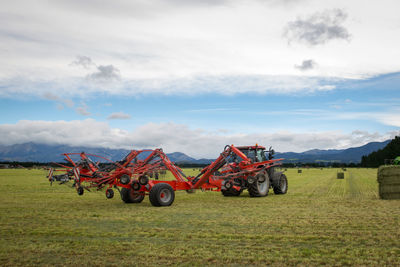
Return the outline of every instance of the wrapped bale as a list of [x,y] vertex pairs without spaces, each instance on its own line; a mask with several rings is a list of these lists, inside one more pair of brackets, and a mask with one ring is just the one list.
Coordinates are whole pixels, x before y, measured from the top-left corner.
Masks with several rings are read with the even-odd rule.
[[393,166],[380,166],[378,170],[379,195],[381,199],[400,199],[400,166],[395,166],[391,165]]

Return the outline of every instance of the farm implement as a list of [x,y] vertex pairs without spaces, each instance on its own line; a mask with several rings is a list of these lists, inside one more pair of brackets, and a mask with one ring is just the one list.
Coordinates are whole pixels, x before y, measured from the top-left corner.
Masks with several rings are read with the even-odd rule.
[[[172,204],[175,198],[175,190],[185,190],[190,193],[197,189],[219,191],[225,196],[238,196],[247,189],[251,197],[262,197],[267,196],[271,186],[275,194],[285,194],[288,188],[287,179],[283,173],[275,171],[275,167],[280,166],[282,159],[273,159],[273,150],[266,151],[264,147],[256,145],[236,147],[228,144],[216,160],[201,170],[197,176],[186,176],[180,168],[173,163],[161,149],[149,150],[133,150],[121,161],[115,162],[99,156],[82,153],[68,153],[63,155],[70,166],[60,165],[63,169],[58,170],[50,169],[48,177],[51,182],[57,180],[63,183],[71,180],[79,195],[83,194],[84,190],[94,189],[98,190],[106,188],[106,197],[111,199],[114,195],[113,188],[119,190],[122,200],[126,203],[141,203],[147,194],[152,206],[168,206]],[[169,171],[172,175],[172,180],[159,179],[160,174]],[[87,156],[92,156],[107,162],[107,164],[96,163]],[[75,162],[71,159],[70,155],[80,155],[80,160]],[[139,155],[149,154],[143,160],[139,160]],[[59,175],[54,175],[54,171],[65,171]]]

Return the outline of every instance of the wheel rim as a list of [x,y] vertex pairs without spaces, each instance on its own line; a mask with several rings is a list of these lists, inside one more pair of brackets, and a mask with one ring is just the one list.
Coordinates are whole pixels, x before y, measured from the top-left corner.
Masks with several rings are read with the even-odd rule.
[[127,175],[122,175],[120,178],[120,182],[125,185],[126,183],[127,185],[130,181],[130,177]]
[[282,193],[283,192],[286,190],[287,184],[285,179],[281,178],[280,185]]
[[130,196],[132,200],[136,200],[141,198],[143,196],[139,193],[135,193],[134,190],[130,190]]
[[161,201],[165,203],[170,201],[172,196],[171,192],[167,189],[162,189],[160,192],[160,201]]
[[257,186],[258,190],[260,194],[264,194],[268,189],[268,184],[266,180],[264,182],[260,183],[258,181]]

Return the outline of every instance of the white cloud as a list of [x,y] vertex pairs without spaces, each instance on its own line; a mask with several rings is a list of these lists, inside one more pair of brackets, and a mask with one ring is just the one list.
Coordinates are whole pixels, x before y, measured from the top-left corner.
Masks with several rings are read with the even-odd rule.
[[342,25],[346,20],[348,15],[344,10],[338,9],[334,9],[316,13],[305,19],[303,18],[298,18],[297,20],[289,22],[285,30],[284,36],[288,38],[289,43],[293,41],[302,42],[311,46],[323,44],[331,40],[338,39],[350,40],[350,35],[347,29]]
[[80,106],[75,109],[77,113],[83,116],[90,116],[91,114],[88,110],[88,108],[86,104],[85,103],[81,103],[81,106]]
[[301,65],[295,65],[295,68],[301,70],[301,71],[305,71],[313,69],[317,65],[315,61],[311,59],[307,60],[303,60]]
[[[4,0],[1,5],[7,12],[0,13],[0,96],[14,97],[13,92],[41,95],[47,90],[59,95],[78,96],[89,93],[104,93],[123,94],[127,92],[139,93],[196,93],[220,90],[224,93],[259,92],[280,92],[307,91],[326,78],[365,78],[378,74],[399,71],[399,56],[400,39],[397,26],[400,2],[393,0],[374,0],[365,5],[363,1],[332,0],[282,1],[277,0],[261,1],[161,1],[157,0],[141,1],[116,0],[111,3],[104,1],[55,1]],[[287,24],[297,18],[335,9],[346,10],[348,17],[345,21],[340,12],[326,16],[333,25],[323,28],[323,34],[306,40],[325,44],[311,47],[306,46],[294,47],[288,46],[282,36],[282,31]],[[305,58],[313,58],[319,64],[312,73],[300,72],[293,67]],[[240,77],[242,84],[213,90],[216,81],[230,81],[225,77]],[[85,77],[110,81],[117,85],[103,86],[90,84]],[[350,43],[325,41],[338,37],[347,38],[344,29],[353,35]],[[265,77],[262,86],[254,87],[254,77]],[[311,29],[313,34],[320,24],[312,22]],[[94,62],[102,62],[94,72]],[[71,61],[84,68],[70,66]],[[186,86],[174,87],[182,81]]]
[[99,71],[87,76],[87,78],[81,78],[74,80],[67,80],[63,79],[49,82],[37,82],[23,78],[0,82],[0,97],[24,97],[38,94],[43,95],[53,88],[57,88],[57,94],[64,97],[85,96],[95,96],[99,94],[135,96],[150,94],[164,95],[179,94],[195,95],[198,94],[210,93],[224,95],[231,95],[243,93],[272,94],[289,94],[297,92],[311,93],[318,91],[324,91],[336,89],[334,83],[343,80],[335,78],[328,78],[324,79],[315,77],[295,76],[273,76],[269,75],[235,76],[202,76],[174,79],[173,78],[156,80],[147,79],[129,80],[120,80],[118,74],[112,70],[109,74],[105,74]]
[[66,144],[74,146],[82,146],[101,147],[133,149],[162,147],[166,153],[180,151],[197,158],[216,158],[227,144],[246,145],[258,143],[267,146],[272,146],[278,152],[291,151],[298,152],[316,148],[323,149],[333,149],[344,148],[362,145],[371,141],[382,141],[392,137],[395,133],[382,134],[357,131],[348,134],[337,131],[304,133],[300,133],[285,131],[276,132],[242,133],[230,134],[225,131],[217,131],[211,132],[200,129],[194,129],[182,124],[168,123],[149,123],[141,126],[130,132],[116,128],[111,128],[107,123],[95,121],[91,119],[79,121],[20,121],[15,124],[6,124],[0,125],[0,144],[7,145],[18,143],[33,142],[51,144]]
[[[57,103],[57,108],[60,110],[64,108],[64,104],[65,105],[70,108],[71,108],[74,106],[74,102],[70,99],[61,97],[50,92],[43,92],[45,93],[41,96],[44,98],[48,100],[56,101]],[[14,93],[18,93],[16,92],[14,91]]]
[[86,69],[88,69],[96,65],[92,60],[90,57],[84,56],[77,56],[76,60],[75,60],[69,65],[76,66],[81,66]]
[[121,119],[130,119],[131,117],[131,115],[121,112],[116,112],[111,114],[106,118],[110,120]]

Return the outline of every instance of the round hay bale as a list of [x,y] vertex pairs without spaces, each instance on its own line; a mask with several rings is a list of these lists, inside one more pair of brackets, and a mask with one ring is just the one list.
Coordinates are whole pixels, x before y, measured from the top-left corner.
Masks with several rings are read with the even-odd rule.
[[302,170],[298,170],[298,173],[302,173]]
[[337,179],[344,179],[344,173],[342,172],[338,172],[337,175]]

